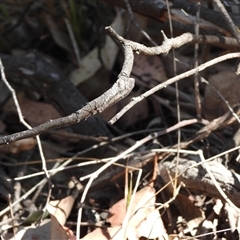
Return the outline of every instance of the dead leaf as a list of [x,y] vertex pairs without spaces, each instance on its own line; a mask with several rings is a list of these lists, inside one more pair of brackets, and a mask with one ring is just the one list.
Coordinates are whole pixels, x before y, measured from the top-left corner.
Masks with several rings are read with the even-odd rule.
[[148,239],[156,239],[163,240],[168,239],[168,236],[161,217],[158,210],[156,209],[150,213],[145,220],[141,222],[137,228],[139,238],[140,237],[144,237]]
[[126,237],[130,240],[138,240],[138,236],[136,234],[136,229],[132,227],[128,227],[126,232],[121,226],[114,226],[116,227],[104,228],[102,229],[98,228],[86,235],[85,237],[81,238],[81,240],[110,240],[108,239],[115,240],[122,240]]
[[[155,191],[152,187],[148,186],[146,186],[136,193],[132,206],[129,223],[128,226],[135,227],[137,227],[141,221],[143,221],[147,216],[147,215],[155,209],[154,205],[155,203]],[[109,216],[107,220],[111,225],[112,226],[119,226],[122,224],[126,214],[127,209],[126,200],[127,199],[122,199],[111,207],[109,211]]]
[[89,239],[109,239],[110,236],[112,240],[113,239],[125,239],[126,237],[130,240],[138,240],[139,238],[138,232],[136,228],[141,222],[145,220],[150,213],[154,211],[155,207],[154,205],[156,200],[155,195],[155,189],[150,186],[146,186],[140,190],[136,193],[131,206],[129,220],[126,229],[122,228],[122,224],[125,218],[127,211],[127,206],[126,202],[127,202],[125,198],[121,200],[112,206],[109,211],[109,216],[106,221],[110,223],[112,227],[105,230],[100,230],[96,230],[92,233],[83,238],[84,240]]
[[0,146],[0,152],[3,153],[11,153],[16,154],[20,152],[29,150],[36,146],[37,142],[35,138],[29,138],[25,139],[19,140],[18,141],[10,143],[10,144],[2,146]]
[[[49,239],[54,240],[56,239],[61,240],[75,240],[76,238],[71,230],[70,232],[69,229],[65,227],[64,227],[60,224],[55,216],[51,215],[51,238]],[[69,237],[69,232],[72,235],[70,236]]]

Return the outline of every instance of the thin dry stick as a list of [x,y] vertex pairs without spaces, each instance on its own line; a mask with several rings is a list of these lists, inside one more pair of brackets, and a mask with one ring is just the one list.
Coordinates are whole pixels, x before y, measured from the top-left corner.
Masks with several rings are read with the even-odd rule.
[[[71,169],[77,169],[75,168],[91,165],[101,163],[106,163],[112,160],[112,158],[97,159],[93,158],[82,158],[90,161],[84,162],[83,162],[69,166],[61,166],[57,168],[48,170],[49,175],[50,173],[63,171]],[[35,177],[42,175],[44,175],[44,173],[42,170],[41,172],[33,173],[34,174],[25,175],[20,177],[16,177],[12,179],[8,179],[10,180],[19,181]],[[157,153],[162,152],[177,152],[177,150],[175,149],[166,149],[162,148],[164,149],[152,149],[149,151],[143,152],[143,154],[148,154],[149,152],[153,152],[152,157],[154,153],[155,152]],[[125,167],[124,165],[116,163],[113,164],[113,165],[121,167]],[[72,161],[72,159],[76,158],[75,156],[67,160],[68,164],[67,165]],[[189,153],[188,150],[180,150],[181,153]],[[127,158],[131,157],[132,154],[130,154],[126,155],[126,159]],[[132,168],[132,166],[128,166],[128,168]],[[239,147],[236,149],[240,148],[240,145]],[[148,156],[151,157],[151,155]]]
[[[134,79],[129,77],[132,70],[134,57],[132,52],[148,55],[153,55],[166,54],[173,48],[178,48],[182,46],[187,43],[193,42],[206,43],[212,43],[214,42],[219,44],[220,42],[219,38],[212,36],[201,36],[197,39],[193,34],[189,33],[185,33],[178,37],[171,39],[167,39],[166,35],[163,39],[165,39],[161,46],[153,47],[147,47],[141,44],[127,40],[120,36],[110,27],[105,28],[109,34],[116,42],[122,46],[124,54],[124,61],[122,69],[119,75],[117,80],[112,87],[100,96],[90,102],[85,106],[81,109],[76,112],[71,114],[68,116],[57,119],[51,120],[31,129],[24,131],[16,133],[0,138],[0,145],[6,144],[22,139],[38,135],[48,130],[69,125],[74,124],[86,119],[91,116],[99,113],[117,102],[128,95],[131,91],[134,86]],[[225,44],[230,44],[235,41],[225,38]],[[177,79],[172,82],[178,81]]]
[[[181,120],[180,107],[179,99],[179,95],[178,82],[175,82],[176,96],[176,100],[177,114],[177,118],[178,124]],[[170,11],[169,4],[168,0],[166,0],[167,8],[168,12],[169,24],[171,36],[172,39],[173,37],[173,31],[171,15]],[[178,75],[177,74],[177,67],[175,57],[175,52],[174,47],[172,50],[173,62],[174,76]],[[181,134],[181,132],[180,127],[177,131],[177,150],[179,150],[180,150]],[[177,185],[177,181],[175,181],[174,186],[175,184],[174,191],[175,191]],[[178,151],[177,156],[177,162],[179,158],[179,151]],[[176,170],[176,175],[178,175],[178,173]],[[177,164],[178,166],[178,161]],[[173,194],[175,194],[174,192]]]
[[147,142],[165,134],[173,131],[178,129],[179,128],[187,126],[195,123],[200,121],[195,119],[191,119],[189,120],[185,120],[170,127],[169,128],[159,132],[151,134],[137,142],[132,146],[117,156],[100,168],[91,174],[88,175],[80,178],[80,182],[81,181],[91,178],[95,178],[94,179],[98,177],[100,173],[101,173],[114,163],[123,158],[128,154],[141,146]]
[[[6,78],[4,70],[4,66],[3,66],[1,58],[0,59],[0,64],[1,76],[3,81],[11,92],[12,94],[13,99],[18,113],[19,119],[20,122],[29,129],[32,129],[32,127],[24,120],[20,106],[18,102],[17,97],[15,91],[8,82]],[[42,161],[42,169],[46,172],[46,176],[49,180],[49,177],[47,173],[46,162],[45,158],[43,153],[42,146],[39,136],[36,136],[37,141],[40,154]]]
[[[186,238],[189,240],[193,239],[191,240],[199,239],[206,236],[211,235],[215,232],[209,232],[207,233],[206,233],[194,236],[195,237],[190,237]],[[215,233],[227,232],[228,231],[232,231],[232,229],[230,228],[226,228],[224,229],[215,231],[217,232]]]
[[[82,158],[82,160],[89,160],[86,162],[84,162],[76,164],[70,166],[66,166],[71,163],[71,161],[77,158],[76,155],[66,161],[67,164],[66,163],[64,168],[63,166],[57,168],[48,170],[48,173],[58,172],[67,170],[79,167],[81,167],[96,164],[109,162],[112,158],[106,158],[102,159],[94,158]],[[26,175],[19,177],[11,178],[13,179],[7,179],[10,180],[18,181],[22,180],[35,177],[37,176],[44,175],[44,172],[42,171],[40,172],[35,173],[27,175]],[[122,164],[114,163],[114,165],[122,167],[124,166]],[[133,154],[128,154],[130,155],[126,155],[126,158],[132,157],[130,156]],[[129,168],[131,167],[130,165]]]
[[[79,152],[65,162],[67,163],[65,166],[71,163],[71,161],[80,155],[84,154],[94,149],[95,150],[100,147],[107,145],[107,144],[122,140],[129,137],[140,134],[159,131],[162,129],[157,128],[155,129],[149,129],[137,131],[130,133],[124,134],[120,136],[112,138],[111,141],[103,142],[96,144],[80,152]],[[112,158],[99,159],[91,158],[83,158],[87,160],[89,160],[90,159],[94,161],[89,162],[81,163],[74,165],[73,165],[66,167],[60,167],[56,169],[48,170],[48,173],[60,171],[62,171],[74,168],[88,165],[93,164],[104,162],[106,162],[112,159]],[[43,173],[45,172],[39,172],[37,173],[31,174],[19,177],[13,178],[14,181],[22,180],[45,174]],[[135,142],[134,140],[133,145]]]
[[[32,129],[16,133],[0,138],[0,145],[7,144],[24,138],[38,135],[50,129],[66,126],[72,124],[78,123],[82,120],[86,120],[90,116],[101,113],[107,108],[113,105],[117,102],[124,98],[130,93],[133,88],[135,84],[135,80],[129,77],[133,66],[133,62],[134,58],[132,49],[126,40],[125,42],[121,40],[117,42],[122,46],[125,58],[122,69],[119,75],[117,80],[110,89],[109,89],[100,96],[88,103],[82,108],[74,113],[62,118],[51,120],[40,125]],[[110,27],[107,28],[111,29]]]
[[[180,189],[185,185],[181,182],[176,189],[175,187],[174,189],[173,196],[166,202],[160,206],[155,209],[159,210],[163,208],[167,208],[171,202],[173,202],[176,198],[180,190]],[[177,177],[178,177],[181,175],[177,175],[174,179],[172,179],[170,183],[173,182],[177,182]],[[158,194],[157,192],[156,195]]]
[[[195,97],[196,103],[197,117],[200,119],[202,119],[201,99],[200,97],[199,86],[199,74],[197,71],[194,76],[194,83]],[[200,2],[198,2],[197,7],[198,5],[198,9],[196,15],[195,32],[197,38],[199,35],[199,28],[200,10]],[[195,43],[194,54],[195,68],[198,67],[198,56],[199,44],[197,43]]]
[[[48,173],[58,172],[67,170],[71,169],[75,169],[79,167],[84,167],[84,166],[96,164],[104,162],[105,163],[108,161],[103,159],[97,159],[99,160],[94,160],[77,164],[72,165],[70,166],[62,167],[62,166],[55,169],[52,169],[48,170]],[[22,180],[31,178],[39,176],[44,174],[44,172],[42,171],[40,172],[35,173],[27,175],[26,175],[19,177],[13,178],[14,181],[20,181]],[[73,157],[68,160],[74,159],[74,157]]]
[[[4,68],[1,58],[0,59],[0,67],[2,79],[10,91],[11,91],[18,114],[20,122],[29,129],[32,129],[32,127],[24,120],[20,106],[18,102],[17,97],[15,91],[8,82],[5,75]],[[47,169],[46,165],[46,161],[42,148],[41,140],[38,134],[36,137],[38,145],[40,155],[42,162],[42,168],[45,173],[49,187],[48,197],[46,203],[47,204],[50,198],[51,193],[53,185],[51,182]]]
[[[214,156],[204,160],[206,161],[204,162],[209,162],[215,160],[216,160],[222,156],[240,149],[240,146],[239,146],[232,148],[219,154],[215,155]],[[177,149],[166,149],[162,148],[164,149],[151,149],[151,152],[156,153],[177,153]],[[183,154],[191,154],[195,155],[196,151],[186,150],[184,150],[180,149],[179,152]],[[194,167],[196,166],[198,165],[194,165]]]
[[206,162],[209,161],[211,161],[220,157],[226,154],[230,153],[239,149],[240,149],[240,146],[236,146],[238,147],[235,147],[221,153],[207,159],[206,158]]
[[226,10],[224,6],[221,2],[220,0],[214,0],[215,3],[220,11],[220,12],[224,18],[227,24],[232,32],[234,36],[237,40],[240,45],[240,34],[236,26],[230,16]]
[[[12,207],[16,206],[18,204],[32,194],[37,188],[41,186],[41,185],[46,183],[46,178],[43,179],[29,190],[29,191],[22,195],[21,198],[18,199],[12,203]],[[7,207],[1,211],[0,212],[0,218],[3,214],[7,213],[10,209],[11,208]],[[66,166],[68,163],[69,162],[65,162],[60,166],[62,167]],[[48,175],[52,176],[56,174],[56,172],[52,172],[54,173],[51,173]],[[59,163],[56,163],[54,167],[58,167]]]
[[138,174],[135,186],[133,191],[132,194],[128,208],[122,224],[122,227],[124,230],[126,234],[128,224],[129,222],[131,211],[133,206],[132,206],[134,201],[137,190],[137,188],[138,188],[142,173],[142,169],[140,169],[142,168],[138,169]]
[[10,211],[10,212],[12,223],[13,230],[14,238],[16,238],[16,235],[15,237],[17,230],[15,226],[14,216],[13,211],[11,199],[11,195],[9,193],[8,196],[7,195]]
[[173,83],[182,79],[190,76],[196,73],[196,72],[200,72],[209,67],[213,65],[226,60],[240,57],[240,53],[239,52],[237,53],[230,53],[214,59],[202,64],[196,68],[190,70],[177,76],[170,79],[154,87],[148,91],[141,95],[132,99],[129,104],[128,104],[117,114],[109,121],[110,124],[114,124],[122,115],[139,102],[143,100],[145,98],[149,96],[163,88],[164,88]]

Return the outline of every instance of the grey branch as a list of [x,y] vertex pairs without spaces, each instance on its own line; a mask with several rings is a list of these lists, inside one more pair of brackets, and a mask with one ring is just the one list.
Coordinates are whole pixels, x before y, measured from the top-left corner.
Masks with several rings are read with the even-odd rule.
[[[125,39],[117,34],[111,27],[106,27],[106,30],[111,37],[122,47],[124,54],[124,61],[122,69],[120,73],[116,82],[112,87],[100,96],[92,101],[88,103],[82,108],[71,114],[65,117],[60,118],[51,120],[36,127],[32,129],[20,132],[0,138],[0,145],[7,144],[21,139],[38,135],[43,133],[51,129],[62,127],[77,123],[103,111],[120,100],[126,97],[130,93],[134,86],[134,79],[130,77],[133,65],[134,59],[134,53],[148,55],[153,55],[166,54],[173,48],[178,48],[182,46],[187,43],[196,43],[194,42],[203,43],[213,43],[217,44],[221,43],[220,39],[209,36],[199,36],[197,37],[190,33],[186,33],[179,36],[175,38],[169,39],[164,34],[164,40],[161,46],[153,47],[148,47],[138,43]],[[231,42],[235,47],[234,41],[230,41],[227,37],[225,40]],[[170,84],[175,81],[171,81]],[[234,55],[238,55],[237,53]]]

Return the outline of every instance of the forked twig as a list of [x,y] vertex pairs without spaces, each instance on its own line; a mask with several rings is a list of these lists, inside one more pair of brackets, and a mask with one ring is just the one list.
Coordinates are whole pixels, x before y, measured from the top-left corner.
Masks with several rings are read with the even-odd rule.
[[[134,79],[130,77],[133,65],[134,57],[133,53],[137,53],[147,55],[153,55],[166,54],[173,48],[178,48],[187,43],[195,42],[204,43],[209,43],[208,36],[200,36],[197,38],[193,34],[189,33],[182,34],[181,36],[175,38],[169,39],[164,35],[164,40],[161,46],[153,47],[147,47],[141,44],[125,39],[117,34],[111,27],[106,27],[106,29],[109,34],[116,42],[122,46],[124,54],[124,61],[122,69],[117,80],[112,87],[100,96],[87,104],[86,106],[68,116],[57,119],[51,120],[31,129],[13,134],[0,138],[0,145],[7,144],[22,139],[38,135],[43,133],[51,129],[62,127],[77,123],[93,115],[100,113],[117,102],[124,98],[130,93],[134,86]],[[205,63],[200,66],[167,81],[157,86],[138,97],[133,99],[125,108],[110,121],[111,125],[115,122],[129,109],[144,98],[161,89],[169,85],[193,74],[217,63],[228,59],[240,57],[240,53],[231,53],[233,54],[228,54]],[[213,38],[216,44],[220,42],[219,38]]]
[[170,79],[154,87],[143,94],[137,97],[133,98],[132,99],[129,104],[128,104],[117,114],[109,121],[110,124],[114,124],[122,115],[139,102],[143,100],[145,98],[158,91],[163,88],[164,88],[173,83],[182,79],[190,76],[196,73],[204,70],[209,67],[218,63],[229,59],[238,58],[240,57],[240,52],[236,52],[238,53],[230,53],[214,59],[202,64],[197,67],[190,70],[177,76]]

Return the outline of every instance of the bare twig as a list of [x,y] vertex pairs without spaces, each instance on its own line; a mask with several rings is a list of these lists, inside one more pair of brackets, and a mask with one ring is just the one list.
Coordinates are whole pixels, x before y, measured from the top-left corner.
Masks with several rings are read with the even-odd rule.
[[209,61],[203,64],[196,68],[190,70],[177,76],[170,79],[154,87],[148,91],[138,97],[132,98],[131,102],[124,107],[121,111],[112,118],[109,122],[111,124],[115,123],[123,114],[139,102],[145,98],[158,91],[163,88],[164,88],[173,83],[182,79],[190,76],[196,73],[197,72],[203,71],[205,69],[217,63],[230,59],[234,58],[238,58],[240,57],[240,53],[231,53],[227,54]]
[[9,205],[11,218],[12,222],[13,230],[14,238],[16,238],[16,235],[15,237],[17,230],[15,226],[14,216],[13,211],[12,205],[11,196],[9,193],[8,196],[7,195]]
[[[194,76],[194,86],[195,94],[196,104],[197,116],[200,120],[202,117],[201,101],[200,97],[199,86],[199,74],[197,71]],[[196,15],[195,32],[195,33],[198,38],[199,34],[199,27],[200,9],[200,2],[198,2],[198,10]],[[198,67],[198,55],[199,45],[200,44],[196,43],[195,44],[194,54],[195,68]]]
[[130,215],[132,210],[135,197],[137,190],[138,186],[139,188],[139,184],[141,177],[143,169],[142,171],[141,167],[139,170],[138,168],[138,173],[136,182],[134,188],[132,192],[131,198],[128,206],[127,211],[122,224],[122,228],[123,228],[125,232],[125,234],[129,223]]
[[[51,120],[32,129],[1,138],[0,139],[0,145],[12,142],[20,139],[38,135],[50,129],[61,127],[72,124],[76,123],[84,119],[86,119],[90,116],[103,111],[106,108],[110,106],[118,101],[124,97],[130,92],[134,85],[134,80],[131,78],[129,78],[132,68],[133,62],[133,52],[136,52],[148,55],[167,54],[169,50],[173,48],[177,48],[189,42],[200,41],[204,39],[202,38],[197,39],[193,34],[187,33],[173,39],[167,39],[163,42],[162,46],[154,47],[149,48],[141,44],[135,43],[131,41],[126,40],[118,35],[111,27],[107,27],[106,29],[109,33],[124,49],[125,60],[123,66],[121,73],[119,74],[119,78],[112,88],[111,88],[102,95],[86,105],[86,106],[74,113],[68,116],[59,119]],[[202,41],[205,42],[206,40]]]
[[[178,83],[176,80],[175,85],[176,104],[177,112],[177,120],[179,124],[181,117],[180,109],[179,96],[179,92]],[[173,29],[171,15],[169,4],[169,2],[170,1],[166,0],[166,3],[168,12],[169,24],[171,36],[172,39],[173,37]],[[177,131],[177,151],[178,149],[177,155],[177,159],[179,159],[180,142],[181,140],[181,131],[180,127]],[[177,74],[177,68],[175,54],[175,50],[173,47],[172,52],[173,60],[173,64],[174,76],[178,75]],[[174,184],[174,192],[177,188],[177,181],[175,181]],[[176,177],[178,175],[177,171],[176,173]]]
[[[110,26],[105,28],[113,39],[122,46],[124,53],[125,61],[124,59],[123,67],[115,84],[110,89],[100,96],[87,104],[86,106],[74,113],[65,117],[53,120],[50,120],[32,129],[10,135],[0,138],[0,145],[7,144],[21,139],[38,135],[48,130],[74,124],[86,119],[91,116],[101,112],[115,103],[128,95],[134,86],[134,78],[129,78],[133,65],[133,52],[149,55],[167,54],[172,48],[178,48],[187,43],[194,42],[205,43],[209,41],[208,36],[199,36],[199,38],[189,33],[182,34],[181,36],[171,39],[167,39],[166,36],[162,45],[157,47],[147,47],[141,44],[127,40],[118,35]],[[180,76],[170,79],[166,82],[155,87],[151,90],[140,96],[138,99],[136,98],[122,111],[113,119],[109,123],[114,123],[127,109],[136,104],[136,101],[140,101],[141,99],[150,95],[154,92],[170,84],[193,74],[197,71],[201,71],[210,66],[218,62],[237,57],[239,57],[239,53],[233,53],[208,62],[202,65],[197,68],[180,75]],[[213,42],[218,43],[220,42],[219,38],[213,38]]]
[[214,131],[222,127],[230,124],[237,120],[236,119],[235,115],[236,116],[240,115],[240,105],[237,105],[230,111],[226,113],[220,117],[215,119],[208,123],[209,124],[205,126],[200,129],[195,135],[195,136],[185,142],[181,142],[181,148],[185,148],[194,142],[195,142],[207,137],[208,136]]
[[38,135],[50,129],[61,127],[80,122],[81,120],[85,120],[89,117],[103,111],[108,107],[109,107],[128,95],[131,91],[134,86],[134,78],[129,78],[131,71],[133,63],[133,53],[128,45],[122,43],[124,46],[124,50],[126,58],[124,62],[123,67],[118,79],[114,85],[107,91],[97,98],[90,102],[84,107],[76,112],[66,117],[61,118],[53,120],[49,120],[49,121],[38,126],[34,128],[7,136],[0,139],[0,145],[6,144],[25,138]]

